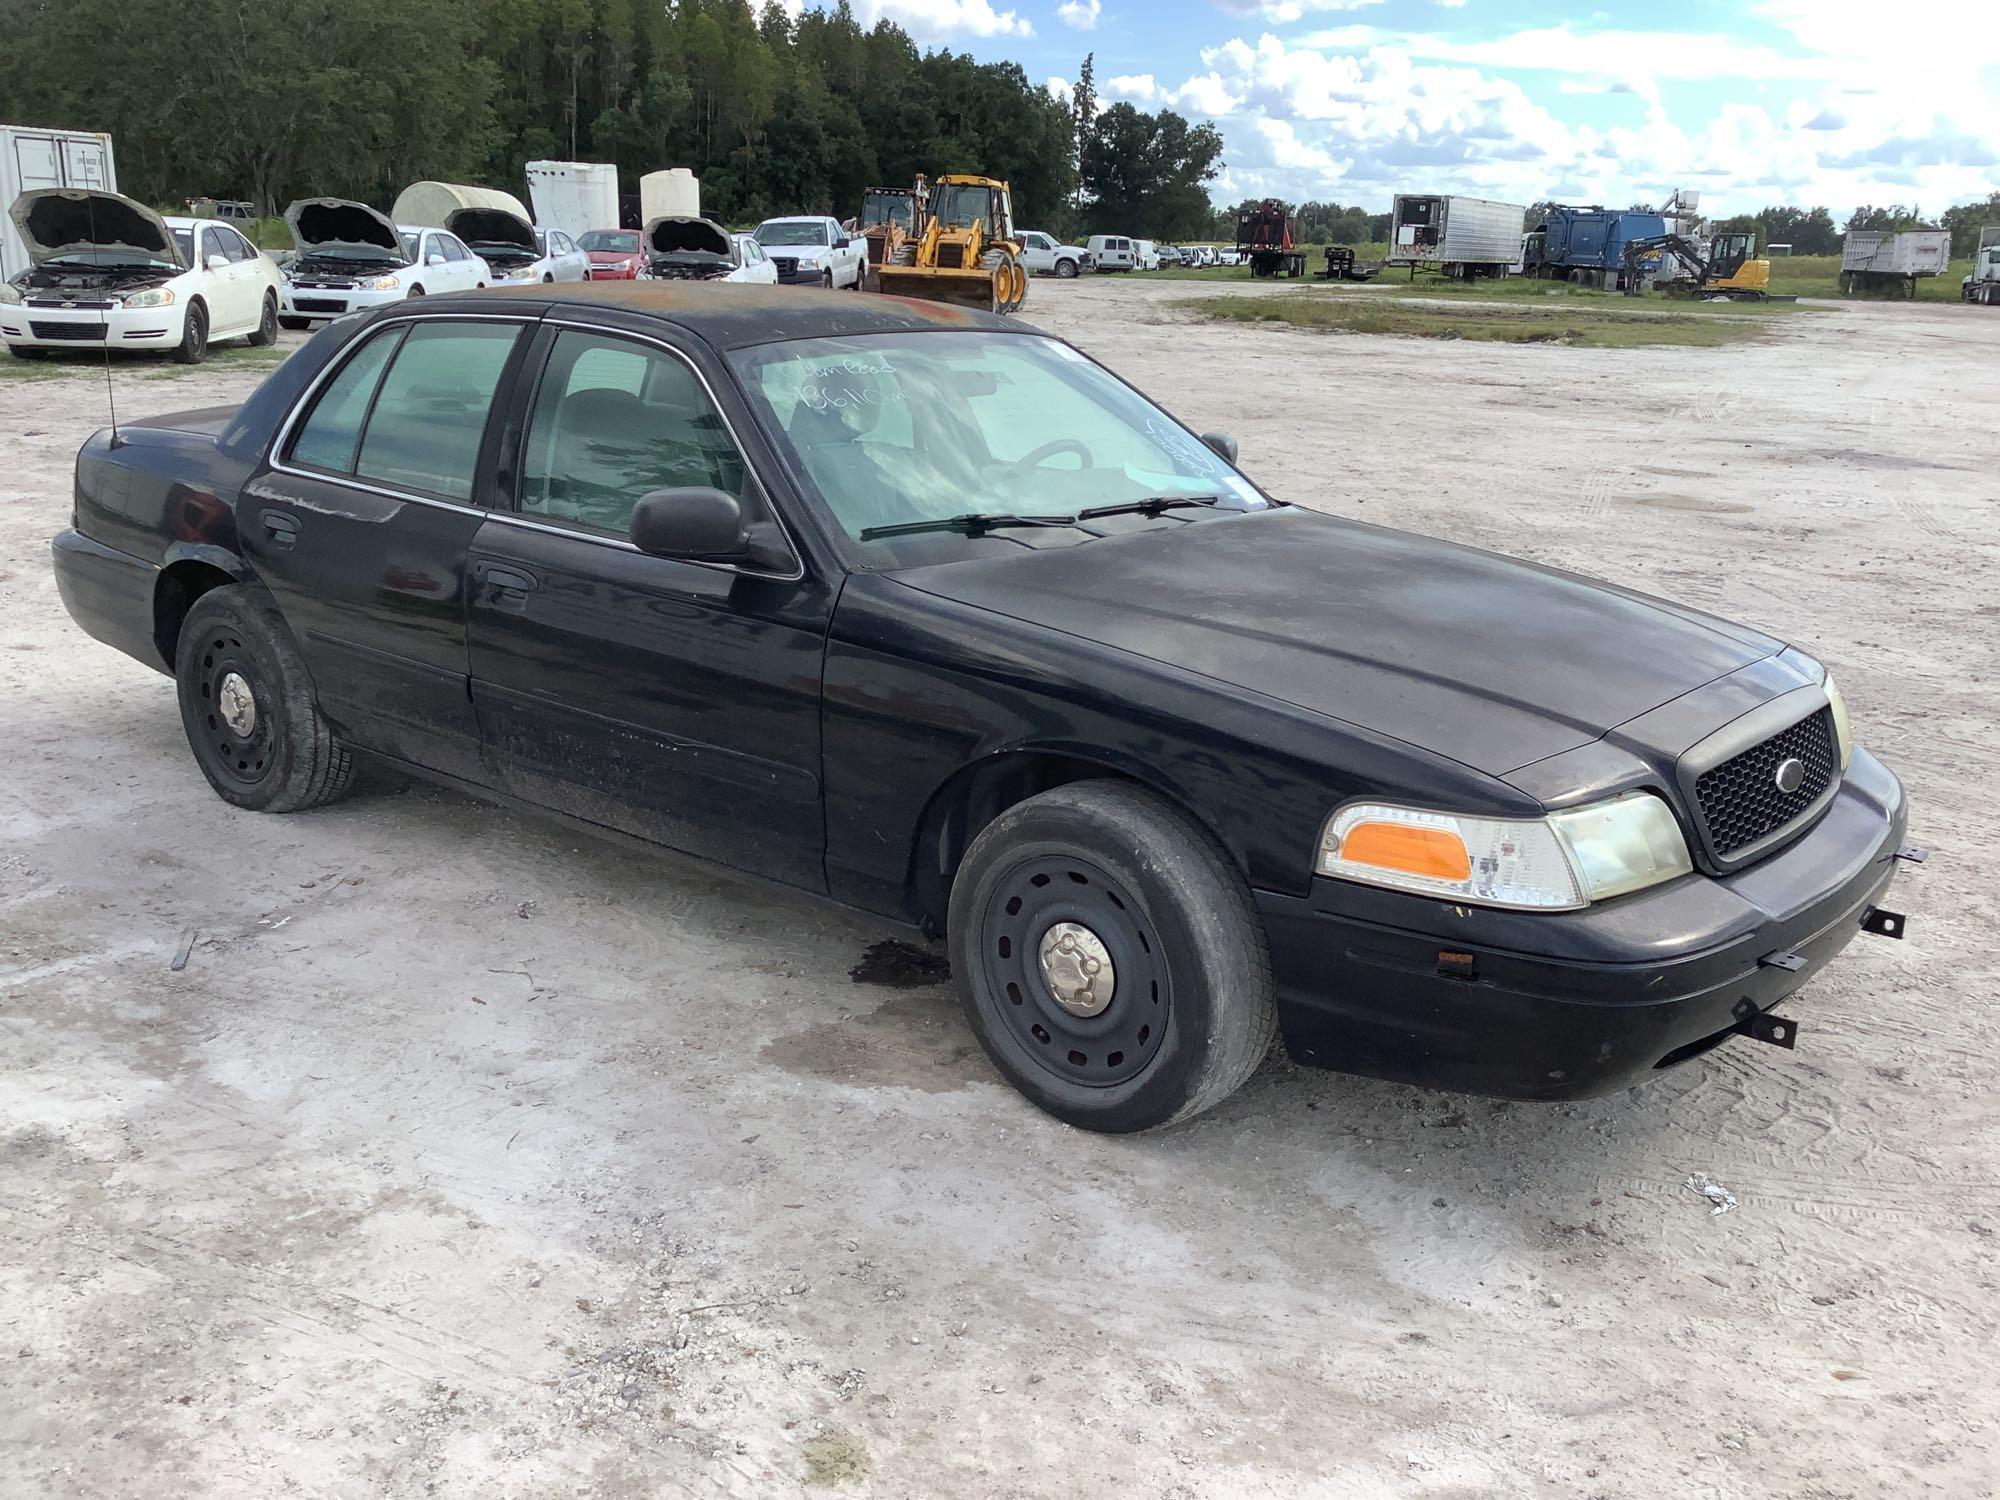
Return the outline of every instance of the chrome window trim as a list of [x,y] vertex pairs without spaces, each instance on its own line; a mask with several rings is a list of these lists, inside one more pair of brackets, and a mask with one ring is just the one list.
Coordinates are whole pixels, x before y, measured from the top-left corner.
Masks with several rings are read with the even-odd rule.
[[658,560],[777,582],[796,582],[804,580],[803,554],[720,401],[702,371],[684,352],[657,338],[594,324],[509,313],[463,312],[442,309],[382,320],[379,330],[356,342],[321,370],[293,404],[270,447],[266,461],[273,472],[345,486],[368,494],[471,516],[642,555],[642,550],[628,540],[524,517],[516,511],[464,504],[373,483],[351,474],[340,474],[285,462],[294,431],[323,388],[366,344],[393,327],[421,322],[475,320],[509,322],[528,328],[549,326],[641,341],[658,347],[687,365],[720,417],[747,470],[764,494],[773,518],[793,558],[793,571],[783,574],[726,563],[664,558]]

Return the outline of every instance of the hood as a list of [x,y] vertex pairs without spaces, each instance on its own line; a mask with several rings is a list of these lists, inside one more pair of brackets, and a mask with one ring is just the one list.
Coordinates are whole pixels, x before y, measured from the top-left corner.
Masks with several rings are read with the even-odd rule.
[[163,219],[151,209],[118,193],[87,189],[55,188],[31,190],[22,194],[12,203],[11,217],[35,266],[64,255],[92,251],[131,252],[148,259],[164,260],[184,270],[187,266],[173,235]]
[[652,255],[704,254],[733,259],[733,248],[728,233],[719,225],[705,218],[686,216],[664,216],[649,220],[644,232],[644,241]]
[[481,207],[468,207],[455,210],[446,216],[442,227],[476,250],[481,246],[504,247],[522,252],[529,258],[538,258],[542,252],[536,242],[533,226],[525,219],[504,209]]
[[904,570],[891,576],[910,586],[1129,652],[1402,740],[1496,776],[1594,740],[1645,711],[1783,649],[1778,640],[1647,596],[1455,544],[1291,508],[1277,512],[1170,525],[1069,547],[1023,548],[976,560]]
[[405,258],[401,238],[392,220],[367,204],[335,198],[314,198],[292,202],[284,215],[300,255],[336,249],[368,249],[381,251],[401,263]]

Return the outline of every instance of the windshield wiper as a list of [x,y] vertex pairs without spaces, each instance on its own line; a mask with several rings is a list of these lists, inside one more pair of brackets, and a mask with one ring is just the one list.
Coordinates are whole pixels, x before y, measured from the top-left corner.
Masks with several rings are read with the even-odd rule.
[[1028,516],[1011,514],[974,512],[949,517],[905,522],[865,528],[859,533],[862,540],[940,531],[957,531],[969,535],[977,535],[996,527],[1029,526],[1063,527],[1073,525],[1078,518],[1073,516],[1050,515]]
[[1221,502],[1222,496],[1156,496],[1138,500],[1089,508],[1079,512],[1075,519],[1082,520],[1124,514],[1158,515],[1168,509],[1194,507],[1211,507]]

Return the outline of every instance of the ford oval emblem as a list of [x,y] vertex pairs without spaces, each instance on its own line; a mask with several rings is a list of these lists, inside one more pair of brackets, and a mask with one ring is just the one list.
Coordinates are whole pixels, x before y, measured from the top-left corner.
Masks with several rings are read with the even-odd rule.
[[1797,792],[1803,784],[1806,769],[1800,759],[1793,757],[1782,760],[1775,769],[1773,779],[1778,792],[1788,795]]

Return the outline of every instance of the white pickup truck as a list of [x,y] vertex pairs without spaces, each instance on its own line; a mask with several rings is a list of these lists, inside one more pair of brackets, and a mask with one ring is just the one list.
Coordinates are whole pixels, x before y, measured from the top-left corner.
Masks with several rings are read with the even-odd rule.
[[863,288],[867,262],[866,239],[849,234],[830,216],[789,216],[764,220],[753,233],[775,267],[779,283]]

